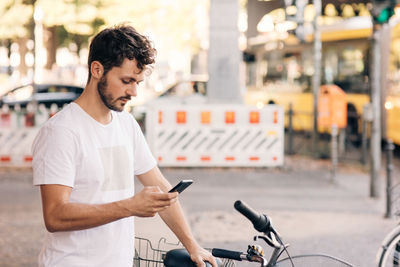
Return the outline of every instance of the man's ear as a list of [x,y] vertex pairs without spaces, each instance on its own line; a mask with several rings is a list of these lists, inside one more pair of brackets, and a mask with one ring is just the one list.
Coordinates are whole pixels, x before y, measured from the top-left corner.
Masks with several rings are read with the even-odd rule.
[[104,68],[102,64],[98,61],[93,61],[90,66],[91,76],[96,79],[100,79],[102,76],[104,72]]

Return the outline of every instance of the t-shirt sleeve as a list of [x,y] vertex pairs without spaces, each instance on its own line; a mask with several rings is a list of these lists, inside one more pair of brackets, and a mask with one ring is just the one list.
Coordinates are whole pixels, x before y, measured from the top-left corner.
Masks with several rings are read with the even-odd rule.
[[73,187],[75,178],[77,158],[77,140],[71,131],[62,127],[56,127],[44,126],[39,132],[32,145],[33,165],[33,185],[52,184],[58,184]]
[[135,175],[139,175],[147,172],[154,168],[157,164],[151,152],[139,125],[133,118],[134,132],[134,173]]

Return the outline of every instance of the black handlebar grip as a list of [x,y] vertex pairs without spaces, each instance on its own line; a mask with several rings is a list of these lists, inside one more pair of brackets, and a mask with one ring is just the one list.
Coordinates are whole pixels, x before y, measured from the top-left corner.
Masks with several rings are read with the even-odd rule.
[[221,258],[232,259],[238,261],[242,261],[241,255],[243,254],[241,252],[233,251],[222,249],[215,248],[213,249],[212,250],[212,255],[216,257]]
[[266,215],[262,215],[255,211],[251,208],[245,203],[239,200],[237,200],[234,204],[235,209],[251,221],[254,227],[257,231],[266,233],[267,232],[271,231],[271,228],[270,221]]

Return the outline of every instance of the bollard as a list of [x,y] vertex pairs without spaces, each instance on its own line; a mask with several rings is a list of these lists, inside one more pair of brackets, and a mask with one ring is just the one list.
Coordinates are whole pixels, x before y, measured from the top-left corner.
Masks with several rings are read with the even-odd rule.
[[339,136],[338,149],[338,153],[339,157],[341,157],[345,154],[346,146],[346,132],[345,128],[341,128],[340,130],[339,128]]
[[20,105],[21,104],[15,104],[14,107],[14,111],[16,118],[14,127],[16,128],[20,128],[24,127],[24,113]]
[[362,119],[362,148],[361,163],[365,165],[366,163],[367,165],[368,153],[368,132],[372,123],[373,119],[373,111],[371,103],[368,103],[363,106]]
[[57,104],[53,103],[52,105],[51,103],[49,117],[53,117],[58,111],[58,107]]
[[31,127],[35,126],[35,107],[32,103],[28,103],[26,108],[25,121],[25,127]]
[[364,119],[362,121],[362,139],[361,156],[361,162],[364,166],[365,165],[367,164],[368,148],[368,140],[367,129],[368,121]]
[[388,139],[386,143],[386,209],[385,218],[391,218],[392,216],[392,181],[393,161],[393,157],[394,145],[392,141],[393,140]]
[[337,165],[338,163],[338,140],[337,142],[338,134],[338,129],[337,125],[333,124],[331,130],[331,159],[332,163],[331,176],[331,181],[332,183],[335,181]]
[[1,109],[0,114],[0,124],[1,128],[10,127],[11,127],[11,113],[9,108],[7,104],[4,104]]
[[293,111],[293,107],[292,103],[289,104],[288,117],[289,115],[288,122],[288,153],[289,155],[293,155],[294,154],[293,145],[293,137],[294,139],[293,132],[293,117],[294,113]]

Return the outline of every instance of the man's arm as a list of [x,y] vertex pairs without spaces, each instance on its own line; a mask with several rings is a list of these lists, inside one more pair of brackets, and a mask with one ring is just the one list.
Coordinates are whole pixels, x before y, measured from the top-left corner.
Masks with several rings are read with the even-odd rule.
[[70,195],[72,188],[67,186],[52,184],[48,185],[40,185],[44,219],[46,227],[49,232],[80,230],[86,229],[106,224],[113,221],[130,216],[147,217],[152,217],[158,212],[162,211],[173,204],[177,199],[177,193],[173,194],[164,193],[157,187],[146,187],[141,191],[130,198],[114,202],[103,204],[93,204],[73,203],[69,202]]
[[[196,241],[194,237],[186,220],[181,207],[178,201],[173,204],[167,209],[158,212],[163,220],[174,233],[182,243],[188,251],[190,255],[192,260],[199,266],[205,266],[204,261],[208,261],[215,267],[217,266],[215,260],[209,252],[200,247],[200,246]],[[162,174],[158,167],[154,167],[153,169],[143,174],[137,176],[141,183],[145,186],[157,186],[164,192],[168,192],[172,187]]]

